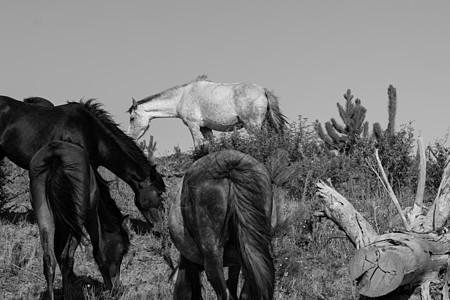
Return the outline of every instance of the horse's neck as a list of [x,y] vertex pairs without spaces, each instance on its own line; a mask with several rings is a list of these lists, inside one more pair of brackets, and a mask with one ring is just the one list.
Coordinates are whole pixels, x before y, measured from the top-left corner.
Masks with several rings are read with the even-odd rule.
[[179,87],[167,94],[164,93],[159,96],[154,98],[146,103],[141,104],[143,109],[146,111],[151,118],[171,118],[178,117],[177,107],[181,100],[187,87]]
[[[130,163],[128,159],[124,159],[124,157],[113,157],[121,163],[116,163],[105,165],[105,167],[130,186],[135,193],[137,192],[139,183],[146,180],[148,176],[141,172],[137,172],[138,168],[132,167],[136,164],[134,162]],[[138,166],[138,167],[140,171],[140,167]]]
[[125,150],[126,146],[122,145],[118,140],[107,138],[109,139],[99,140],[99,149],[102,163],[101,165],[105,167],[129,185],[130,185],[134,191],[137,183],[144,180],[148,177],[143,166],[139,162],[138,160]]

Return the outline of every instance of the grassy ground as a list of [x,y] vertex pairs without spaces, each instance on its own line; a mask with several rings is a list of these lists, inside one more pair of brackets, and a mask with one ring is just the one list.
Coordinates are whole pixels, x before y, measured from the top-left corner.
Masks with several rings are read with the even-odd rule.
[[[275,196],[280,206],[282,215],[286,216],[296,210],[298,222],[292,226],[281,236],[276,238],[273,243],[276,269],[277,273],[275,299],[359,299],[356,289],[349,277],[348,264],[355,250],[352,245],[330,220],[310,222],[313,208],[317,208],[317,199],[308,199],[304,204],[289,197],[283,189],[275,188]],[[150,233],[133,202],[133,194],[126,184],[116,180],[112,174],[104,170],[102,172],[107,179],[112,180],[111,187],[112,193],[123,213],[130,215],[129,227],[131,234],[131,249],[123,261],[120,288],[112,293],[103,291],[102,279],[92,257],[92,250],[90,244],[79,247],[76,253],[75,271],[77,275],[74,293],[77,299],[171,299],[173,285],[169,280],[171,271],[158,253],[161,242]],[[45,295],[46,285],[42,270],[42,253],[37,226],[34,221],[27,194],[27,174],[16,170],[10,176],[15,178],[8,185],[9,189],[19,195],[6,206],[9,213],[3,212],[0,216],[0,299],[42,299]],[[159,162],[158,169],[164,174],[168,191],[165,196],[167,201],[173,197],[181,179],[180,175],[189,163],[170,160]],[[375,200],[365,199],[357,208],[369,219],[378,220],[376,228],[386,227],[387,219],[392,216],[389,206],[379,199]],[[215,299],[215,296],[203,275],[204,299]],[[59,269],[56,276],[57,297],[61,296],[61,279]],[[173,259],[178,260],[178,251],[172,247],[171,252]],[[383,207],[374,213],[374,206]]]

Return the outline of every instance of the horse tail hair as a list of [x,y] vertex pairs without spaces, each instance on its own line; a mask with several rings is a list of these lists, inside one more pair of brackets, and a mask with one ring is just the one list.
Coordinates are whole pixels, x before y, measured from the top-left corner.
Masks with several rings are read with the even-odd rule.
[[234,165],[229,171],[229,176],[231,183],[232,192],[235,196],[233,201],[231,201],[232,217],[232,225],[235,233],[238,250],[241,256],[242,262],[242,268],[246,279],[249,284],[251,299],[272,299],[274,291],[274,266],[271,254],[271,228],[270,219],[266,214],[263,199],[268,196],[263,192],[267,190],[266,184],[271,182],[256,168],[242,162],[244,159],[239,163]]
[[75,237],[84,237],[83,229],[83,213],[78,199],[79,195],[83,193],[80,180],[68,172],[68,170],[76,170],[76,164],[66,164],[60,155],[55,154],[46,159],[43,168],[47,170],[47,176],[45,182],[45,189],[47,202],[56,220],[69,227],[69,230],[72,231]]
[[274,93],[270,91],[265,88],[264,91],[265,91],[265,95],[268,100],[268,107],[266,115],[266,119],[269,125],[273,128],[274,128],[277,133],[284,133],[284,132],[287,127],[288,123],[285,115],[281,113],[281,111],[279,107],[278,98]]

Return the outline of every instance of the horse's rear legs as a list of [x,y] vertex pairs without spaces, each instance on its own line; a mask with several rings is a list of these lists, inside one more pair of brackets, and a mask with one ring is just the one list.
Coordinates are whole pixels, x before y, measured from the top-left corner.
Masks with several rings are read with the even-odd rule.
[[201,288],[200,277],[201,266],[191,262],[181,255],[177,276],[174,288],[173,297],[174,300],[202,300],[201,292]]
[[205,256],[204,262],[205,272],[208,280],[212,286],[216,293],[218,300],[227,300],[232,298],[228,289],[226,283],[223,271],[223,251],[219,253],[212,252]]
[[[63,281],[64,299],[68,300],[72,299],[72,284],[74,260],[75,251],[78,246],[80,238],[73,237],[73,234],[67,232],[63,232],[62,235],[55,235],[61,237],[56,240],[55,248],[55,252],[57,260],[61,270]],[[64,236],[68,238],[64,239]]]
[[54,300],[54,284],[55,270],[57,262],[55,255],[54,243],[55,237],[55,228],[53,216],[50,211],[45,198],[43,196],[44,192],[39,192],[43,185],[33,186],[33,180],[30,185],[30,189],[32,193],[32,203],[39,229],[41,244],[43,251],[43,272],[47,282],[47,287],[48,299]]
[[237,289],[239,281],[239,278],[241,266],[239,265],[233,265],[229,267],[228,274],[227,286],[233,299],[246,300],[250,299],[250,292],[249,287],[247,281],[244,280],[244,284],[242,288],[241,293],[239,299],[237,296]]
[[240,269],[240,265],[233,265],[228,267],[228,275],[227,286],[233,299],[238,299],[237,295],[237,291],[239,279]]
[[46,279],[47,285],[48,300],[54,300],[54,281],[56,264],[56,260],[53,247],[54,232],[48,230],[45,228],[40,230],[41,242],[43,250],[43,272]]

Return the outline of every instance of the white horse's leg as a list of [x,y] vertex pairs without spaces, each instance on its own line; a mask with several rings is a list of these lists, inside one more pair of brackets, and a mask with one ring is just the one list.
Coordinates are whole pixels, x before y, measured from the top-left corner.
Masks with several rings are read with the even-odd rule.
[[203,139],[203,135],[200,130],[200,126],[194,123],[186,123],[191,133],[194,143],[194,147],[197,148],[203,145],[204,141]]

